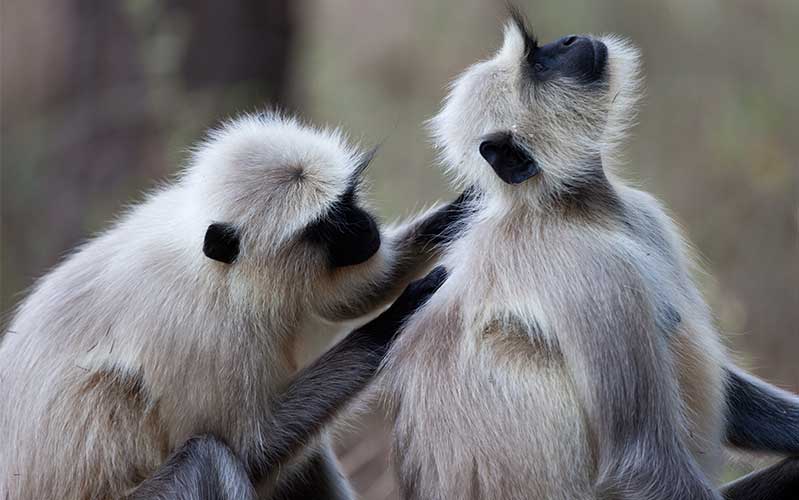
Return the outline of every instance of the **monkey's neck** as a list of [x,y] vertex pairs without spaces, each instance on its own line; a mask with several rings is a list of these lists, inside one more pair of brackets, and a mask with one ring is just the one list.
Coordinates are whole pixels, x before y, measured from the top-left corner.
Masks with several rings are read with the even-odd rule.
[[[554,217],[560,219],[592,220],[597,221],[606,220],[622,212],[622,202],[612,182],[605,173],[601,159],[598,157],[568,169],[575,173],[567,178],[545,178],[534,181],[540,183],[525,190],[522,186],[515,186],[494,194],[494,199],[489,201],[487,205],[488,209],[501,215],[511,213],[531,215],[542,218]],[[545,170],[542,175],[547,175]]]

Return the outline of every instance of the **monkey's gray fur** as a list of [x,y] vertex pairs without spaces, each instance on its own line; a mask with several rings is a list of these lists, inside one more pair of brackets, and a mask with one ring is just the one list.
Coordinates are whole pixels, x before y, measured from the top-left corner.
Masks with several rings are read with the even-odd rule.
[[[360,175],[368,158],[346,143],[340,132],[306,127],[296,120],[269,113],[237,119],[211,134],[176,181],[156,191],[121,217],[111,228],[83,245],[39,281],[16,313],[0,347],[0,498],[28,499],[120,498],[157,469],[169,454],[193,436],[208,433],[225,442],[231,450],[216,449],[213,442],[196,442],[201,450],[233,466],[238,459],[247,464],[280,436],[281,428],[269,428],[271,401],[299,369],[297,355],[316,333],[332,338],[335,323],[371,312],[394,297],[411,278],[423,272],[437,252],[442,210],[426,212],[405,225],[388,229],[359,264],[331,267],[328,233],[377,229],[370,215],[360,208]],[[340,498],[351,496],[323,436],[277,467],[257,487],[262,499],[278,488],[291,488],[292,472],[305,473],[309,463],[334,484]],[[337,212],[356,216],[357,224],[350,228]],[[217,479],[224,483],[236,480],[223,474]]]
[[[658,200],[623,181],[618,174],[618,146],[633,118],[640,85],[637,49],[618,37],[568,37],[539,48],[518,14],[505,28],[503,47],[492,57],[469,68],[457,80],[431,127],[446,170],[460,183],[474,185],[484,193],[468,228],[442,259],[452,274],[422,312],[412,317],[387,358],[386,376],[393,408],[395,456],[404,499],[509,499],[588,500],[720,499],[715,483],[722,461],[723,443],[736,432],[744,448],[758,444],[741,430],[747,418],[767,419],[774,416],[753,404],[727,403],[730,374],[735,372],[692,275],[695,268],[690,249]],[[773,439],[796,453],[796,431],[784,426],[792,419],[779,417],[781,434]],[[783,394],[782,403],[796,414],[796,397]],[[764,386],[762,394],[780,395]]]

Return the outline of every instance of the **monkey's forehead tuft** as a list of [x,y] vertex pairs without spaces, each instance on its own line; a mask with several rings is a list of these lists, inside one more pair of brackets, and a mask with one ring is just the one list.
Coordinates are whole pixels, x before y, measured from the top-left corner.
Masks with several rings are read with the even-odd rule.
[[255,115],[246,115],[228,122],[213,131],[193,152],[192,160],[185,172],[185,182],[194,187],[198,203],[203,204],[215,217],[230,221],[262,219],[267,217],[277,224],[300,225],[312,220],[327,209],[345,192],[353,186],[353,181],[363,169],[363,160],[366,156],[356,147],[350,144],[340,130],[306,125],[296,118],[283,116],[276,113],[266,113]]
[[309,176],[317,175],[333,182],[344,181],[357,167],[360,156],[359,150],[348,143],[347,139],[340,130],[306,125],[296,118],[273,113],[265,113],[256,115],[245,115],[227,122],[210,132],[205,140],[194,150],[193,161],[188,169],[203,171],[220,171],[233,174],[237,171],[253,171],[267,174],[273,171],[282,171],[297,174],[292,177],[303,181]]

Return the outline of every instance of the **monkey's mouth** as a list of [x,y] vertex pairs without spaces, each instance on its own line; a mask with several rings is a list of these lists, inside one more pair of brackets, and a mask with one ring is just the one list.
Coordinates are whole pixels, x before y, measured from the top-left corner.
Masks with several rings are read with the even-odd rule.
[[594,39],[592,41],[592,46],[594,55],[593,66],[591,72],[587,78],[589,82],[596,82],[604,77],[608,59],[608,47],[601,41]]

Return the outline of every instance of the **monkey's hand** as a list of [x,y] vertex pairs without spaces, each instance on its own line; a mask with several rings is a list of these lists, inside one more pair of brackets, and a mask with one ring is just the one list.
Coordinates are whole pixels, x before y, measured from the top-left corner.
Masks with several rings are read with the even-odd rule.
[[476,189],[472,186],[463,191],[461,195],[452,202],[437,209],[424,219],[418,228],[417,237],[419,243],[425,246],[431,245],[436,247],[453,241],[463,230],[465,221],[473,211],[473,202],[478,199],[479,195]]
[[434,294],[447,278],[447,270],[442,266],[438,266],[422,279],[410,283],[403,292],[391,306],[378,317],[360,329],[366,331],[372,340],[387,348],[393,338],[407,319],[415,313]]
[[391,248],[387,271],[384,275],[385,279],[373,286],[369,308],[364,307],[364,313],[385,304],[398,294],[402,288],[414,278],[420,276],[435,263],[445,249],[447,244],[458,238],[467,226],[469,216],[474,212],[475,202],[479,197],[477,189],[468,188],[458,198],[447,204],[437,206],[399,225],[389,228],[386,232],[386,246]]

